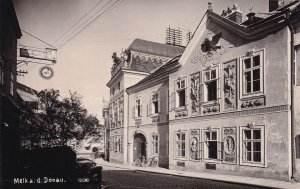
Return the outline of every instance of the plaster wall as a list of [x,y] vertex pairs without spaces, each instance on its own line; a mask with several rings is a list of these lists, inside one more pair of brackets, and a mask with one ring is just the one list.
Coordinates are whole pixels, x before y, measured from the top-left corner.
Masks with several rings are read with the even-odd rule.
[[[212,62],[219,66],[220,86],[221,95],[218,101],[220,105],[219,111],[211,114],[205,114],[201,111],[198,115],[191,115],[191,99],[187,97],[187,115],[184,117],[176,117],[176,111],[173,110],[169,112],[170,120],[169,140],[170,148],[170,168],[174,169],[224,174],[240,175],[285,180],[289,180],[289,146],[290,142],[289,129],[290,125],[289,116],[290,116],[289,107],[290,99],[289,94],[290,90],[289,83],[290,71],[289,62],[290,58],[289,45],[289,32],[287,28],[281,30],[266,37],[252,41],[245,40],[210,21],[207,22],[206,29],[200,28],[203,38],[196,42],[195,49],[186,49],[190,55],[184,58],[185,62],[178,61],[183,65],[177,72],[170,75],[169,79],[170,93],[175,92],[175,82],[178,78],[187,77],[187,91],[191,91],[191,74],[197,73],[207,69],[208,65],[206,61],[201,61],[199,58],[195,60],[197,54],[205,37],[211,33],[216,34],[222,31],[223,44],[225,44],[223,53]],[[186,144],[190,146],[189,135],[191,129],[207,129],[207,127],[216,128],[220,130],[225,127],[235,127],[237,130],[237,162],[234,164],[229,164],[218,162],[211,162],[216,164],[216,170],[209,170],[205,168],[205,164],[211,161],[202,160],[197,162],[189,159],[189,147],[185,148],[187,149],[186,158],[180,159],[175,159],[175,132],[180,131],[187,131]],[[254,52],[263,51],[263,76],[264,80],[261,94],[265,100],[263,106],[248,108],[242,108],[243,97],[241,87],[243,87],[241,69],[242,63],[241,58],[252,50]],[[265,161],[263,166],[257,166],[241,165],[240,160],[241,153],[239,140],[240,136],[240,127],[250,125],[248,124],[263,125],[265,129]],[[236,70],[236,108],[228,111],[224,107],[224,63],[235,60],[237,69]],[[184,166],[178,166],[178,161],[186,162]]]
[[[269,178],[281,180],[288,180],[288,148],[289,148],[287,140],[288,136],[287,125],[289,113],[286,111],[281,112],[234,117],[214,118],[201,119],[195,118],[194,120],[184,119],[171,122],[169,138],[170,142],[170,169],[174,169],[198,172],[203,172],[220,174],[233,175],[248,176],[262,178]],[[213,129],[219,129],[219,131],[226,127],[232,127],[237,129],[236,156],[237,160],[236,163],[231,164],[223,161],[214,161],[206,159],[195,161],[190,158],[190,129],[205,129],[210,126]],[[245,165],[241,165],[241,145],[240,140],[241,136],[240,132],[241,126],[247,126],[247,124],[253,122],[257,125],[261,125],[265,126],[265,165],[260,167]],[[179,130],[186,131],[186,143],[188,147],[186,149],[186,158],[176,158],[175,153],[176,152],[175,133]],[[205,169],[206,163],[212,163],[216,164],[216,170]],[[176,162],[185,162],[185,166],[178,166]],[[220,132],[220,136],[222,139],[222,132]]]

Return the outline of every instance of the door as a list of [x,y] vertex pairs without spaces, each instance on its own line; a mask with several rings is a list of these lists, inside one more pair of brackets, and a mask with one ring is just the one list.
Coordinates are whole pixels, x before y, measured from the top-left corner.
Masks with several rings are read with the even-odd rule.
[[134,139],[133,148],[133,161],[137,160],[135,159],[140,159],[142,162],[142,157],[146,157],[146,140],[144,135],[140,133],[136,135],[135,135]]

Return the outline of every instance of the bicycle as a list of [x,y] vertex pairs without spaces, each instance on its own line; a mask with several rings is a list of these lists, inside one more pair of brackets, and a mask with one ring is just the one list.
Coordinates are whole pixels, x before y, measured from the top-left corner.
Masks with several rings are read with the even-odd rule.
[[138,157],[133,163],[134,166],[142,167],[142,163],[140,159]]
[[154,158],[156,157],[149,157],[149,158],[144,160],[143,162],[142,160],[142,167],[147,167],[145,166],[150,167],[157,167],[158,165],[158,161]]

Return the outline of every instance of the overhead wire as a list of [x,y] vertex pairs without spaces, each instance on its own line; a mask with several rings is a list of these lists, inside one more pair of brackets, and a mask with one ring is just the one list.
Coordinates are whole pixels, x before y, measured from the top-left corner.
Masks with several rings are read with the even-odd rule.
[[57,42],[70,31],[84,18],[97,7],[98,7],[98,5],[102,2],[104,1],[102,0],[101,0],[95,5],[87,12],[77,21],[65,32],[60,35],[53,43],[53,44]]
[[55,47],[41,39],[32,34],[31,34],[28,32],[22,29],[20,30],[27,34],[36,39],[44,43],[45,44],[46,44],[51,47],[55,49],[57,48]]
[[[73,35],[66,41],[59,46],[58,49],[59,49],[65,45],[69,42],[75,37],[79,34],[90,25],[98,19],[102,17],[106,13],[112,10],[119,5],[121,5],[119,4],[123,1],[118,0],[115,2],[106,9],[100,14],[92,20],[86,25],[78,31]],[[112,1],[113,0],[110,0],[106,5]],[[118,5],[117,3],[120,1],[120,2]]]
[[[60,44],[59,48],[60,48],[65,45],[63,44],[66,43],[67,43],[76,36],[84,29],[89,25],[89,23],[93,22],[94,19],[98,17],[100,17],[98,16],[104,13],[107,9],[107,8],[105,9],[106,6],[110,4],[113,0],[109,0],[108,2],[97,11],[83,23],[79,26],[77,27],[75,31],[74,31],[63,39]],[[104,8],[105,10],[102,13],[102,11]],[[75,35],[72,34],[76,33],[75,34]],[[120,0],[116,0],[118,1]]]

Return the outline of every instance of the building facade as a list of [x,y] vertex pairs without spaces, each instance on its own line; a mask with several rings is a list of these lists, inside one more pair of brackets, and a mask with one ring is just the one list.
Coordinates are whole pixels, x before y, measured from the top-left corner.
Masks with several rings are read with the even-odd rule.
[[[242,22],[242,14],[237,5],[219,15],[212,11],[211,5],[179,60],[181,67],[177,72],[171,74],[169,78],[169,165],[170,169],[178,170],[268,178],[283,180],[299,179],[299,141],[295,143],[300,130],[299,119],[299,102],[295,96],[299,97],[299,77],[294,83],[295,68],[299,71],[299,59],[294,58],[296,53],[299,57],[299,16],[300,4],[298,0],[280,7],[280,0],[267,17],[259,17],[252,13],[247,14],[248,20]],[[296,60],[296,68],[293,61]]]
[[128,163],[128,120],[129,111],[128,108],[128,95],[126,92],[126,88],[130,87],[145,78],[154,69],[160,66],[183,51],[183,48],[170,45],[163,44],[137,39],[136,39],[119,57],[114,53],[112,57],[113,59],[113,64],[111,72],[111,78],[107,85],[110,89],[109,115],[108,119],[110,130],[109,148],[110,148],[109,158],[111,162],[122,163]]
[[153,161],[158,162],[158,166],[168,168],[169,166],[169,133],[168,110],[169,74],[178,70],[179,66],[178,60],[180,56],[177,56],[154,71],[148,76],[133,86],[127,88],[129,107],[128,142],[128,162],[132,163],[138,160],[143,161],[146,159]]
[[0,135],[1,139],[0,146],[0,185],[4,184],[3,183],[3,179],[6,179],[12,177],[16,163],[15,163],[18,157],[20,145],[19,136],[18,137],[20,112],[17,103],[17,73],[16,68],[17,60],[17,41],[21,36],[21,32],[18,21],[13,4],[11,0],[4,0],[0,2],[0,72],[0,91],[1,95],[0,106],[1,109],[0,114]]

